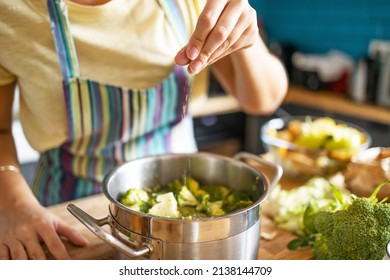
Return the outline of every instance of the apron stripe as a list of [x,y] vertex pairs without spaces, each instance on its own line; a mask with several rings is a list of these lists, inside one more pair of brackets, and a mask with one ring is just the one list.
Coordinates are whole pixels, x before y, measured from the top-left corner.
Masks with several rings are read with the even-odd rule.
[[97,125],[100,133],[96,134],[98,142],[97,143],[96,147],[102,147],[105,145],[110,128],[109,124],[110,118],[110,110],[109,112],[110,104],[110,99],[107,94],[106,87],[102,84],[99,89],[99,90],[101,94],[97,95],[102,98],[101,99],[100,101],[102,105],[100,106],[101,110],[100,114],[94,114],[98,116],[98,121]]
[[147,118],[147,114],[152,114],[152,116],[154,112],[148,110],[147,98],[148,92],[144,90],[140,90],[139,92],[140,100],[140,109],[141,107],[140,114],[140,119],[139,123],[140,123],[139,127],[141,128],[140,131],[140,135],[146,135],[144,134],[148,132],[147,126],[146,128]]
[[[156,94],[157,94],[155,89],[154,89],[152,90],[151,90],[145,94],[147,101],[146,99],[147,107],[147,111],[150,112],[155,112],[156,104]],[[154,128],[154,114],[148,114],[146,117],[146,121],[145,128],[146,126],[146,131],[152,131]]]
[[82,82],[86,88],[85,94],[82,94],[83,105],[85,106],[84,110],[84,114],[82,117],[82,121],[84,129],[83,134],[78,137],[83,144],[77,153],[84,154],[89,151],[92,151],[93,147],[96,145],[95,140],[96,136],[92,137],[92,133],[99,134],[101,133],[98,129],[100,120],[98,119],[102,112],[99,112],[99,108],[103,105],[99,95],[99,90],[96,84],[90,81]]
[[130,138],[130,133],[129,129],[130,125],[130,106],[127,105],[130,103],[129,96],[126,91],[122,90],[121,93],[122,98],[122,102],[123,120],[121,130],[121,138],[118,140],[117,145],[117,158],[116,158],[118,163],[120,162],[120,158],[126,160],[126,156],[125,155],[127,154],[126,149],[126,145],[122,147],[119,142],[125,142],[125,140]]
[[51,18],[52,30],[55,41],[56,46],[58,50],[62,72],[65,80],[66,79],[74,77],[79,76],[79,72],[76,52],[73,40],[68,28],[69,24],[67,16],[67,10],[66,6],[62,1],[58,0],[47,0],[48,7],[48,11]]
[[154,90],[156,91],[155,96],[155,108],[153,111],[155,112],[153,118],[153,127],[157,127],[160,122],[161,122],[162,100],[162,86],[160,85]]
[[[174,103],[170,102],[169,103],[169,111],[167,112],[170,112],[169,119],[170,120],[176,120],[180,121],[183,116],[182,117],[181,108],[181,102],[180,98],[178,94],[178,90],[175,82],[176,82],[176,80],[172,75],[170,81],[169,85],[170,89],[169,87],[168,91],[171,96],[169,97],[174,100],[175,100],[179,101]],[[177,118],[178,116],[178,120]]]
[[139,115],[139,104],[138,99],[139,101],[138,91],[136,90],[137,91],[133,91],[132,100],[133,98],[133,111],[132,111],[133,113],[131,117],[132,121],[132,133],[130,133],[136,137],[138,135]]
[[169,103],[171,92],[169,92],[169,79],[166,84],[165,82],[163,85],[163,93],[165,93],[166,94],[161,94],[162,106],[161,106],[162,108],[160,112],[161,116],[161,121],[162,123],[166,123],[168,121],[169,109]]

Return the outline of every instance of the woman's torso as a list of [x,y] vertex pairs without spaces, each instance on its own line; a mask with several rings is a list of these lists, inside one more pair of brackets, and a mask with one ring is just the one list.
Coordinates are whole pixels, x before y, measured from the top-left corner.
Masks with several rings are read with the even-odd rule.
[[[88,7],[66,2],[68,6],[71,31],[74,39],[81,70],[81,74],[85,77],[105,83],[114,84],[130,88],[147,88],[158,84],[174,69],[173,58],[181,45],[164,16],[164,12],[159,6],[156,0],[113,0],[102,6]],[[18,2],[7,0],[0,5],[4,28],[0,28],[0,37],[5,37],[0,42],[0,64],[4,69],[0,69],[0,84],[5,84],[17,77],[21,94],[20,115],[26,136],[32,146],[38,150],[43,151],[59,145],[65,141],[67,128],[65,108],[62,91],[62,76],[50,29],[45,0]],[[196,20],[196,11],[185,1],[178,1],[186,22],[188,33],[194,28]],[[204,72],[196,78],[197,92],[192,92],[192,99],[196,99],[194,95],[203,95],[206,91],[206,76]]]

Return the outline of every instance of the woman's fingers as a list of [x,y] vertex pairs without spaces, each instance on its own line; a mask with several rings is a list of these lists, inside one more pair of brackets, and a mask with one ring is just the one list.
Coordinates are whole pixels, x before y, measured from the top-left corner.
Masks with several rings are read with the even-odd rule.
[[11,259],[16,260],[28,260],[28,256],[24,246],[21,241],[17,239],[13,239],[8,245],[10,252]]
[[0,244],[0,260],[9,260],[11,259],[10,252],[8,246],[7,246],[4,244]]
[[75,245],[78,246],[86,246],[88,245],[88,241],[85,239],[83,235],[82,235],[77,231],[76,231],[64,223],[63,222],[59,222],[57,226],[57,231],[58,235],[62,236],[66,238]]
[[[217,49],[210,58],[208,64],[212,64],[227,55],[231,53],[240,49],[246,48],[253,44],[252,40],[253,36],[259,36],[258,31],[258,29],[251,26],[242,34],[239,41],[237,40],[227,49],[221,48]],[[243,42],[247,42],[247,46],[243,48],[242,44]]]
[[179,65],[188,65],[188,70],[190,74],[196,74],[208,65],[239,49],[245,48],[252,45],[258,36],[257,16],[256,12],[249,4],[247,0],[221,0],[217,1],[209,0],[206,5],[199,18],[194,32],[188,43],[183,49],[179,51],[175,58],[175,62]]
[[189,64],[191,60],[187,57],[186,53],[186,49],[184,46],[176,55],[174,59],[176,64],[182,66],[187,65]]
[[215,27],[226,5],[227,0],[221,0],[217,1],[208,1],[205,7],[200,15],[195,29],[186,47],[186,54],[189,60],[193,60],[197,59],[203,49],[205,43],[209,35]]
[[33,236],[29,236],[31,237],[23,242],[25,243],[23,243],[29,259],[34,260],[44,260],[46,259],[46,255],[42,248],[38,239],[35,235]]
[[14,209],[10,209],[0,216],[0,259],[46,259],[46,255],[41,245],[44,243],[52,256],[57,259],[71,259],[61,238],[64,237],[77,246],[83,246],[87,245],[86,239],[76,231],[71,228],[59,218],[51,213],[49,210],[34,202],[29,204],[27,202],[24,207],[18,207]]
[[42,226],[38,228],[38,233],[41,238],[46,245],[49,251],[53,256],[55,259],[59,259],[64,260],[70,259],[69,255],[61,239],[51,224],[43,224]]
[[[217,21],[214,25],[205,39],[202,49],[198,58],[204,63],[207,63],[209,59],[216,50],[222,46],[222,48],[228,49],[231,45],[230,41],[235,37],[236,40],[239,36],[233,36],[232,35],[241,33],[242,25],[238,25],[238,22],[241,16],[242,6],[241,1],[229,1],[223,9],[222,11],[217,10],[213,10],[214,13],[220,13],[219,17]],[[215,4],[215,1],[210,2]]]

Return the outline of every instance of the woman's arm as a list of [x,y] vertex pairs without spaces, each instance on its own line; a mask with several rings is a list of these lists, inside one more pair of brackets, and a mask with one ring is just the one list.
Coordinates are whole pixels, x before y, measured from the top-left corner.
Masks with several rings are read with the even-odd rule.
[[[12,84],[0,87],[0,144],[1,148],[0,161],[0,166],[14,166],[19,168],[19,165],[14,140],[12,136],[12,107],[14,96],[15,84]],[[15,204],[19,196],[25,195],[25,197],[29,197],[31,192],[21,173],[16,170],[12,171],[9,170],[0,172],[0,214],[6,209]],[[16,185],[10,189],[9,185]]]
[[208,0],[200,15],[194,32],[189,41],[176,55],[175,60],[178,65],[188,65],[188,73],[195,74],[211,64],[216,77],[227,92],[237,97],[243,109],[250,114],[268,114],[272,112],[279,106],[287,91],[287,75],[281,62],[269,52],[261,39],[258,31],[256,11],[250,6],[247,0],[224,0],[214,1]]
[[270,114],[274,112],[281,103],[287,91],[288,82],[284,66],[275,56],[270,53],[262,41],[259,36],[258,42],[249,47],[235,52],[219,60],[212,65],[213,72],[227,93],[235,96],[238,100],[242,108],[246,113],[255,115],[260,114]]
[[[24,178],[22,174],[16,169],[4,168],[0,173],[0,259],[45,259],[46,256],[39,242],[44,242],[54,257],[58,259],[68,259],[69,256],[59,236],[64,236],[77,245],[85,245],[86,241],[83,237],[42,206],[38,202]],[[0,158],[0,166],[14,166],[19,168],[16,150],[12,133],[12,107],[15,85],[11,84],[6,86],[0,86],[0,145],[1,149]]]

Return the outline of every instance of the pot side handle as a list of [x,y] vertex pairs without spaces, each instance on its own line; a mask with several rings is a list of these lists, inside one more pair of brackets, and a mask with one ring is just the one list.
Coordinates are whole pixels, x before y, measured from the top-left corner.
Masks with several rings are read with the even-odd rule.
[[129,256],[134,257],[140,257],[152,252],[152,248],[151,245],[144,243],[140,248],[135,250],[124,243],[112,235],[101,228],[101,226],[110,224],[111,218],[110,216],[100,219],[96,219],[91,216],[77,206],[73,204],[69,204],[67,207],[68,211],[74,216],[83,224],[93,233],[102,240],[109,243],[113,247],[123,253]]
[[274,173],[273,174],[273,178],[270,179],[270,184],[272,190],[274,187],[279,181],[283,174],[283,170],[281,166],[277,164],[271,162],[264,159],[260,156],[255,155],[247,152],[240,152],[235,155],[234,156],[235,159],[241,160],[246,159],[250,159],[262,165],[264,165],[272,169]]

